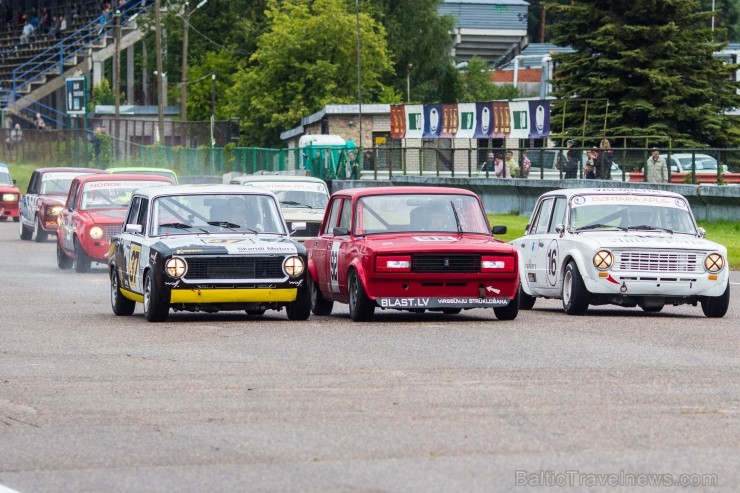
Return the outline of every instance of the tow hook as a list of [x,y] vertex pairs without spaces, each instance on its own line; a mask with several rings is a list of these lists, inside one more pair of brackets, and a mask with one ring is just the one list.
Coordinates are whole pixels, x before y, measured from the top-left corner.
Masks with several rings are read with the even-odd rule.
[[486,296],[485,290],[483,286],[484,285],[479,285],[479,297],[481,298],[485,298]]
[[622,286],[620,287],[620,291],[623,293],[627,292],[627,289],[626,282],[623,282]]

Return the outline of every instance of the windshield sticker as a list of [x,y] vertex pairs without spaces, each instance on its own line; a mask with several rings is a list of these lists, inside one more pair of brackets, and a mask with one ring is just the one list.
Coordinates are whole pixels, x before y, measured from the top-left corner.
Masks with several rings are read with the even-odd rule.
[[572,201],[572,206],[577,207],[591,205],[623,205],[627,204],[632,205],[653,205],[683,209],[687,209],[687,205],[685,201],[674,197],[664,196],[642,195],[630,195],[610,194],[608,195],[589,195],[575,196]]
[[325,192],[326,190],[325,186],[319,183],[303,182],[251,182],[250,184],[254,186],[272,191],[283,191],[287,190],[294,191]]
[[46,173],[42,175],[42,181],[57,180],[69,180],[73,179],[78,176],[92,174],[94,173],[65,172],[52,172],[50,173]]
[[94,190],[126,189],[127,190],[170,184],[170,182],[164,180],[158,181],[154,180],[138,181],[122,181],[112,181],[90,182],[85,185],[85,190],[89,191]]

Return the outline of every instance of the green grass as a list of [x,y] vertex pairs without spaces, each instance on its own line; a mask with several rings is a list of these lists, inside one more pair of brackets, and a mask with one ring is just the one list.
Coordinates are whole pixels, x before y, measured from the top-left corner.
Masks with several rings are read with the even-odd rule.
[[[736,241],[740,236],[740,222],[735,222],[722,220],[720,221],[698,221],[699,226],[703,227],[707,231],[706,235],[707,239],[721,244],[727,247],[730,266],[732,270],[740,270],[740,244]],[[522,236],[529,221],[529,216],[522,216],[515,214],[488,214],[491,225],[503,225],[507,226],[507,235],[497,235],[496,238],[507,242]]]
[[12,177],[16,182],[18,188],[22,194],[26,192],[32,172],[40,166],[36,164],[5,163],[7,164]]

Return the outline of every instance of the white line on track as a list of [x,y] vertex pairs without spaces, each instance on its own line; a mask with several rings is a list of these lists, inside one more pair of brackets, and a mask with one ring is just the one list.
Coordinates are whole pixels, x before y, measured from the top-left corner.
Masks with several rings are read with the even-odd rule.
[[0,484],[0,493],[19,493],[18,491],[8,488]]

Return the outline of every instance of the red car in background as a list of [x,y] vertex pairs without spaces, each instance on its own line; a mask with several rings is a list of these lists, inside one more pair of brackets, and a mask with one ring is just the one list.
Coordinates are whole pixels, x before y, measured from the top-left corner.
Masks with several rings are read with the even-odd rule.
[[13,218],[14,221],[19,221],[19,208],[20,192],[11,176],[8,168],[6,164],[0,162],[0,221],[5,221],[9,218]]
[[[342,190],[332,195],[324,217],[319,236],[304,242],[307,251],[313,314],[330,315],[334,302],[347,303],[353,321],[370,321],[377,307],[418,312],[437,311],[447,314],[457,314],[463,309],[492,308],[497,318],[509,321],[517,317],[519,306],[518,252],[510,245],[494,239],[482,202],[475,193],[463,189],[435,187],[377,187]],[[506,226],[495,226],[493,233],[505,234]]]
[[51,167],[34,169],[27,190],[20,203],[20,239],[41,242],[45,241],[49,234],[57,234],[57,221],[59,213],[62,209],[73,178],[82,175],[106,172],[103,170],[87,168],[63,167]]
[[107,263],[109,246],[111,237],[121,232],[124,219],[133,192],[141,188],[175,184],[170,178],[155,175],[125,174],[105,174],[79,176],[72,181],[66,202],[59,216],[57,236],[57,262],[60,269],[67,269],[73,266],[77,272],[86,272],[90,270],[92,262]]

